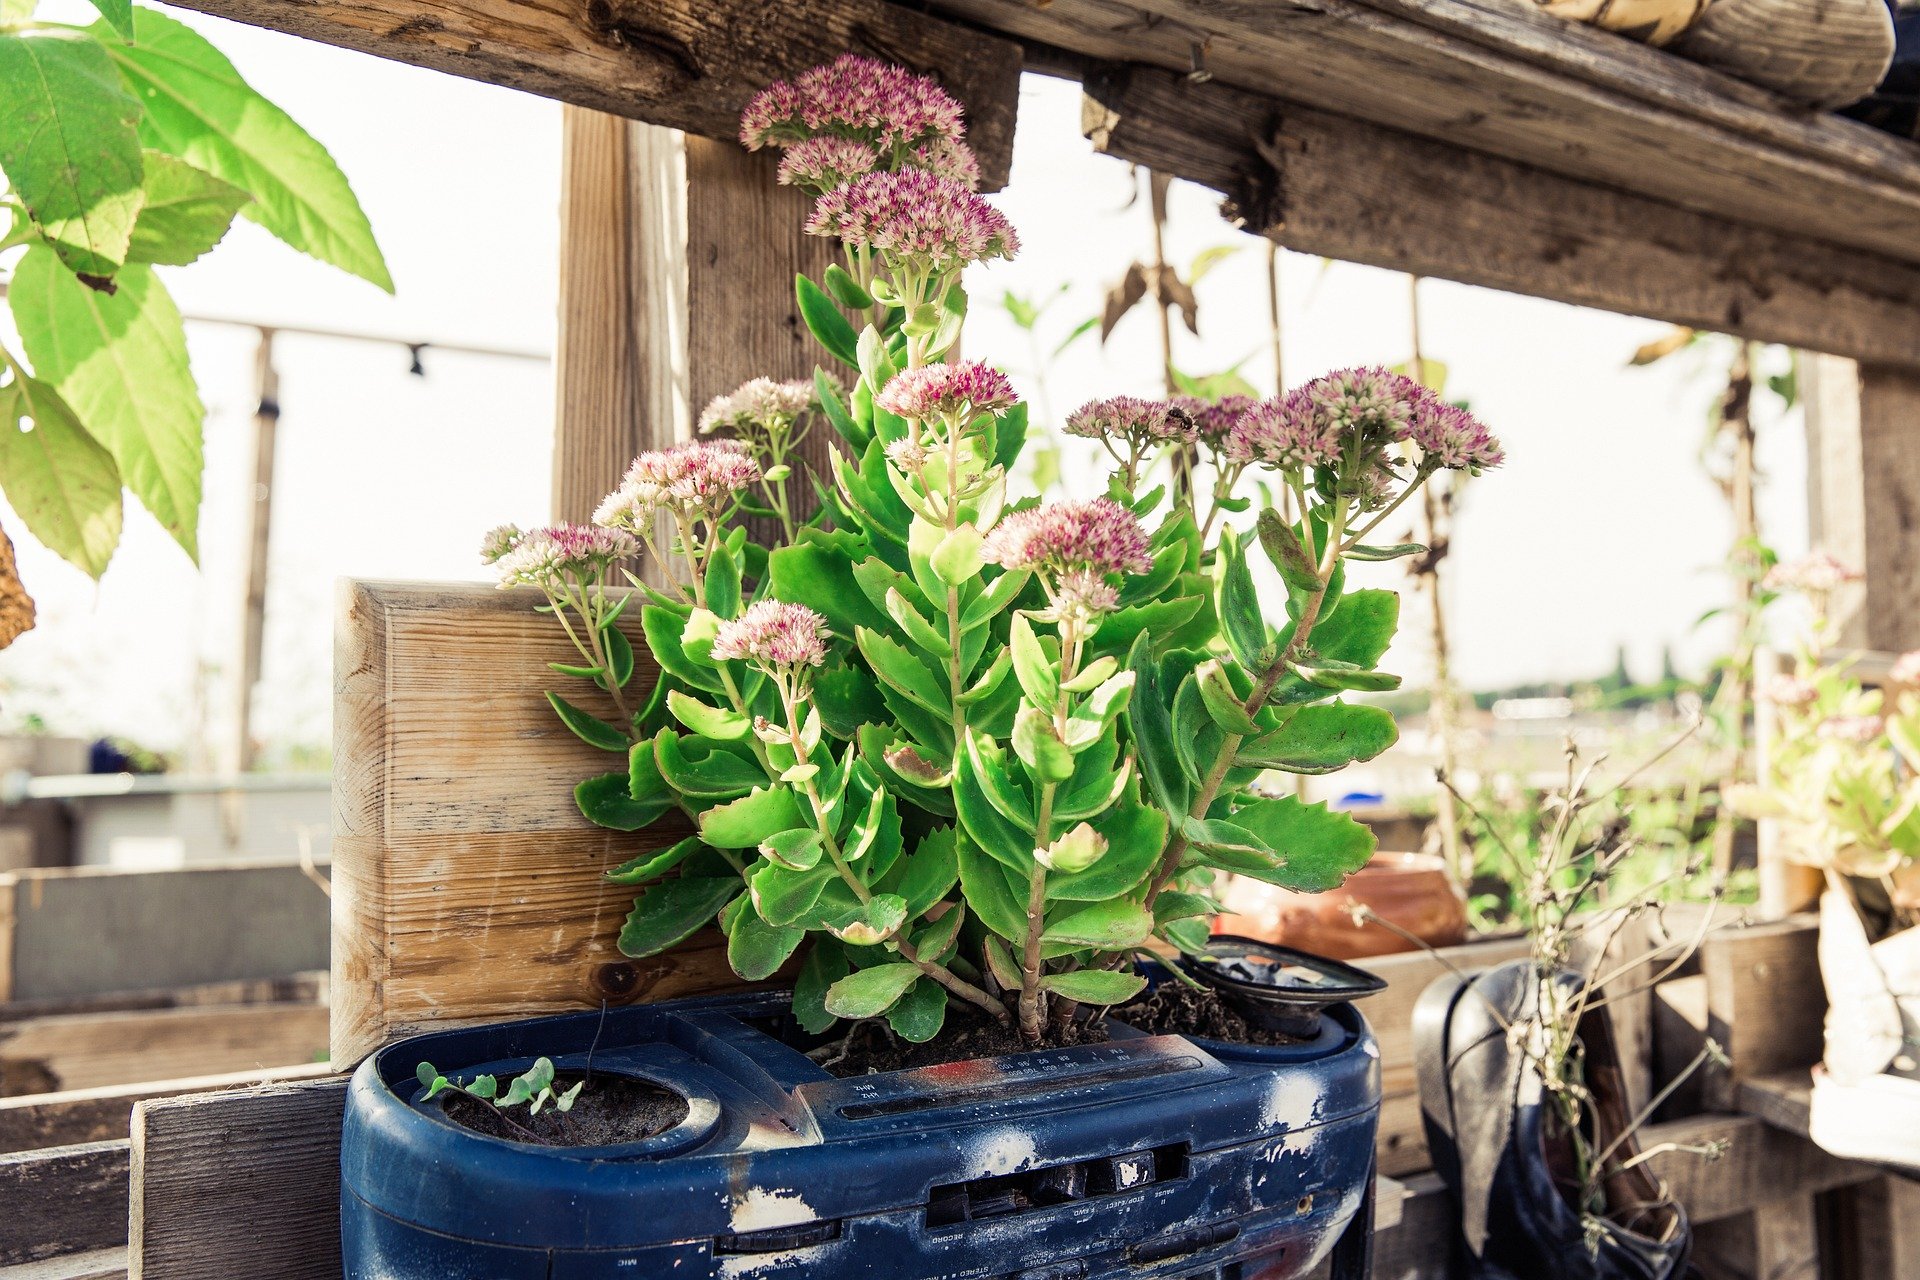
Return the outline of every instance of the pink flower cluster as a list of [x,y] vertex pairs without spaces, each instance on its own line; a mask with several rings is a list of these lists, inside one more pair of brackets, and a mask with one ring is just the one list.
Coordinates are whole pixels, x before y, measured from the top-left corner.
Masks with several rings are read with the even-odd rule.
[[761,377],[750,380],[734,390],[711,401],[699,417],[698,430],[703,435],[722,427],[766,429],[770,424],[790,425],[814,406],[816,395],[814,384],[806,379],[781,381]]
[[1147,536],[1138,519],[1131,512],[1107,498],[1080,501],[1057,501],[1009,514],[989,534],[982,549],[983,559],[1009,570],[1031,569],[1063,576],[1077,572],[1099,575],[1110,573],[1145,574],[1152,566]]
[[1890,666],[1888,678],[1889,682],[1896,685],[1912,687],[1920,687],[1920,649],[1901,654]]
[[710,654],[719,661],[746,660],[770,671],[784,671],[823,664],[830,632],[823,616],[805,606],[773,600],[762,600],[750,606],[737,618],[719,625]]
[[823,134],[855,138],[882,148],[919,146],[939,138],[958,140],[964,133],[962,105],[930,78],[888,63],[847,53],[828,65],[812,68],[791,81],[776,81],[750,101],[741,118],[740,140],[748,149],[789,145]]
[[900,373],[890,380],[875,399],[879,407],[897,416],[914,421],[949,420],[964,426],[978,415],[1004,412],[1018,401],[1011,383],[1004,373],[979,360],[952,364],[934,363]]
[[[1380,367],[1342,369],[1316,379],[1280,397],[1245,407],[1231,421],[1223,450],[1233,461],[1263,463],[1286,470],[1331,465],[1347,457],[1368,457],[1385,466],[1381,449],[1408,439],[1422,450],[1424,463],[1474,473],[1502,464],[1505,454],[1498,440],[1470,412],[1448,403],[1414,380]],[[1386,477],[1367,467],[1363,480],[1377,489],[1385,485]]]
[[1843,585],[1860,581],[1863,575],[1858,570],[1826,552],[1814,552],[1794,561],[1774,565],[1763,578],[1763,586],[1774,591],[1794,590],[1817,595],[1829,594]]
[[501,589],[525,585],[553,591],[565,587],[569,578],[595,575],[614,563],[638,553],[640,545],[632,535],[619,529],[564,523],[523,532],[510,525],[491,531],[482,542],[482,558],[496,569]]
[[1776,674],[1763,683],[1756,692],[1759,700],[1781,707],[1800,707],[1812,704],[1818,697],[1818,690],[1812,681],[1795,675]]
[[820,135],[794,144],[783,154],[777,170],[777,180],[781,185],[798,186],[815,191],[824,191],[843,185],[873,171],[879,164],[879,154],[869,144],[853,139]]
[[977,157],[970,146],[954,138],[941,136],[913,148],[905,167],[917,168],[956,182],[970,190],[976,189],[981,179],[981,172]]
[[1176,397],[1173,403],[1186,411],[1194,421],[1199,439],[1214,447],[1221,447],[1229,436],[1235,423],[1259,402],[1254,397],[1243,395],[1228,395],[1212,402],[1191,396]]
[[1429,395],[1418,406],[1409,430],[1410,437],[1421,449],[1425,457],[1442,467],[1476,474],[1501,465],[1505,459],[1503,448],[1487,427],[1466,410]]
[[913,262],[933,272],[950,271],[971,262],[1013,257],[1019,249],[1018,235],[1001,212],[957,180],[923,170],[910,169],[897,172],[875,172],[821,196],[806,224],[808,234],[837,238],[856,249],[878,253],[892,262]]
[[660,508],[674,509],[686,515],[716,518],[732,505],[740,493],[761,480],[762,469],[744,445],[735,440],[686,441],[669,449],[642,453],[632,463],[619,488],[607,497],[593,515],[594,524],[619,529],[645,529]]
[[1824,740],[1860,744],[1872,743],[1882,735],[1884,727],[1881,717],[1874,715],[1858,715],[1854,716],[1832,716],[1820,722],[1816,728],[1817,735]]
[[1065,426],[1067,434],[1098,439],[1124,439],[1138,444],[1159,443],[1188,443],[1197,438],[1198,429],[1194,417],[1184,406],[1170,401],[1130,396],[1116,396],[1086,403],[1068,415]]

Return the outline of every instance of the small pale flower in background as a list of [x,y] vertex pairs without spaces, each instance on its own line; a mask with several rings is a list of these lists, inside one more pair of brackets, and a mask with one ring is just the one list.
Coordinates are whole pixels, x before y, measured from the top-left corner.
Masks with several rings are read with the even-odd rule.
[[905,371],[891,379],[875,399],[879,407],[902,418],[922,422],[941,420],[965,426],[979,415],[1004,412],[1018,402],[1012,384],[1005,374],[979,360],[952,364],[936,363]]
[[795,186],[820,194],[846,184],[873,171],[881,159],[872,145],[855,139],[827,136],[819,136],[794,144],[783,154],[777,170],[777,182],[782,185]]
[[1797,707],[1809,705],[1818,699],[1818,691],[1812,681],[1795,675],[1777,674],[1762,683],[1756,695],[1761,701],[1784,707]]
[[689,517],[718,518],[738,500],[740,494],[762,479],[761,466],[738,440],[686,441],[669,449],[645,452],[634,459],[620,486],[602,502],[593,517],[595,524],[619,529],[646,530],[656,512],[666,507]]
[[1843,585],[1859,581],[1863,578],[1861,572],[1826,552],[1813,552],[1796,560],[1775,565],[1763,577],[1763,586],[1772,591],[1792,590],[1821,595],[1828,594]]
[[1444,402],[1430,393],[1416,403],[1408,435],[1421,449],[1425,459],[1441,467],[1476,474],[1501,465],[1504,460],[1503,448],[1487,427],[1465,409]]
[[1187,443],[1197,438],[1198,430],[1194,416],[1181,406],[1169,401],[1123,395],[1087,402],[1068,415],[1065,426],[1068,434],[1087,438],[1145,443]]
[[[490,561],[497,572],[501,589],[530,585],[554,593],[564,592],[574,579],[590,579],[617,562],[637,554],[640,546],[634,537],[619,529],[565,523],[522,532],[508,549]],[[483,547],[483,557],[499,545],[491,533]]]
[[877,254],[893,270],[912,269],[942,275],[974,262],[1015,257],[1020,246],[1016,231],[1001,212],[959,181],[919,169],[892,173],[876,172],[821,196],[806,224],[808,234],[837,238],[854,251]]
[[1090,569],[1075,568],[1061,573],[1052,588],[1049,613],[1054,621],[1083,624],[1118,608],[1119,590],[1106,581],[1103,575]]
[[514,548],[524,535],[519,526],[512,524],[505,524],[488,531],[483,538],[480,553],[483,564],[493,565]]
[[1099,575],[1110,573],[1145,574],[1152,566],[1147,536],[1136,516],[1106,497],[1083,501],[1057,501],[1007,515],[988,536],[982,548],[983,559],[1011,570],[1030,569],[1062,576],[1077,570]]
[[770,671],[783,672],[824,664],[830,631],[824,617],[803,605],[765,599],[750,606],[736,619],[720,624],[710,654],[718,661],[745,660]]
[[1890,666],[1888,679],[1892,684],[1910,687],[1920,687],[1920,649],[1901,654]]
[[698,422],[698,431],[704,435],[721,428],[765,430],[774,426],[789,426],[815,406],[817,394],[813,382],[803,379],[781,381],[760,377],[746,382],[732,392],[714,398],[703,411]]
[[1883,722],[1881,717],[1873,715],[1832,716],[1820,722],[1816,729],[1817,736],[1830,741],[1866,744],[1874,741],[1883,733]]

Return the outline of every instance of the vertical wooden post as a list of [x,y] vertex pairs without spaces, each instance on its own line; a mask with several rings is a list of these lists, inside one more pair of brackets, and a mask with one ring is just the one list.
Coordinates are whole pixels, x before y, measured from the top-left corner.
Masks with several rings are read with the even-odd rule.
[[[254,762],[252,711],[254,693],[261,676],[270,549],[270,531],[279,410],[278,374],[274,361],[274,330],[263,327],[258,332],[255,365],[256,406],[253,421],[254,480],[250,492],[245,587],[238,650],[232,675],[232,707],[227,750],[220,764],[225,772],[235,775],[249,771]],[[240,836],[239,794],[231,792],[223,802],[223,824],[229,845],[237,843]]]
[[[775,185],[773,155],[748,153],[738,146],[568,107],[566,114],[559,341],[556,356],[557,411],[553,493],[556,518],[583,519],[613,485],[636,452],[689,437],[701,407],[751,377],[804,378],[826,359],[804,327],[794,299],[793,278],[802,271],[817,278],[833,258],[832,244],[801,231],[809,206],[801,192]],[[827,431],[812,434],[802,452],[809,465],[824,464]]]

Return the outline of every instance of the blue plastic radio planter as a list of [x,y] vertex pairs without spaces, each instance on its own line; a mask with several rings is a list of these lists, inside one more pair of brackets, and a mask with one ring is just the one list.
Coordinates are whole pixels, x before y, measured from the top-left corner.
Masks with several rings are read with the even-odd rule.
[[[1322,1014],[1314,1038],[1281,1048],[1254,1048],[1143,1034],[1116,1025],[1110,1042],[839,1079],[792,1047],[785,996],[752,994],[597,1012],[431,1035],[394,1045],[363,1064],[352,1082],[342,1148],[342,1236],[348,1280],[583,1280],[618,1277],[807,1277],[819,1280],[1089,1280],[1206,1277],[1210,1280],[1285,1280],[1306,1274],[1338,1244],[1336,1272],[1363,1277],[1380,1085],[1377,1047],[1356,1011],[1340,1004]],[[620,1146],[558,1147],[487,1137],[455,1124],[414,1078],[418,1063],[508,1078],[544,1054],[563,1073],[585,1069],[590,1048],[593,1083],[624,1075],[663,1084],[686,1099],[686,1119],[653,1138]]]

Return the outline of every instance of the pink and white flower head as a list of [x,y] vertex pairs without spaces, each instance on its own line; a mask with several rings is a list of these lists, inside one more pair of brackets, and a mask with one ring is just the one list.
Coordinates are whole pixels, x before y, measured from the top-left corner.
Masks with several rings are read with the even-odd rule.
[[511,524],[505,524],[494,528],[484,535],[480,551],[482,562],[492,566],[515,547],[524,535],[519,526]]
[[1052,585],[1050,613],[1054,621],[1084,624],[1096,617],[1114,611],[1119,605],[1119,590],[1107,581],[1103,575],[1090,569],[1070,569],[1060,574]]
[[1888,679],[1891,684],[1912,688],[1920,688],[1920,649],[1901,654],[1890,666]]
[[1431,394],[1413,380],[1379,367],[1342,369],[1319,377],[1281,397],[1261,402],[1244,412],[1230,429],[1224,452],[1236,462],[1257,462],[1285,470],[1333,465],[1347,457],[1376,459],[1386,445],[1408,438],[1416,406],[1431,402]]
[[964,135],[963,106],[930,78],[889,63],[847,54],[824,66],[814,67],[790,81],[775,81],[748,103],[742,115],[740,137],[744,146],[756,150],[769,145],[786,147],[823,134],[862,140],[884,150],[913,148],[940,138],[957,139]]
[[884,451],[887,458],[897,470],[909,474],[917,474],[928,462],[931,453],[925,445],[911,438],[902,438],[887,444]]
[[1159,443],[1188,443],[1197,438],[1198,428],[1191,412],[1171,401],[1122,395],[1088,402],[1069,414],[1064,427],[1068,434],[1094,439],[1123,440],[1139,445]]
[[1824,740],[1857,744],[1868,744],[1877,740],[1883,732],[1884,726],[1881,717],[1874,715],[1856,715],[1852,716],[1833,716],[1821,721],[1816,728],[1817,735]]
[[856,139],[830,136],[818,136],[794,144],[783,154],[777,170],[778,184],[797,187],[818,194],[846,184],[873,171],[879,165],[880,157],[872,145]]
[[718,661],[744,660],[772,673],[791,672],[824,664],[830,632],[824,617],[806,606],[774,600],[762,600],[750,606],[736,619],[719,624],[710,655]]
[[898,172],[875,172],[821,196],[804,228],[809,234],[837,238],[853,249],[875,253],[893,270],[911,268],[945,274],[969,263],[1014,257],[1020,245],[1016,231],[1001,212],[957,180],[922,170],[909,169]]
[[1134,514],[1107,498],[1098,499],[1057,501],[1009,514],[989,534],[982,548],[983,559],[1012,571],[1032,570],[1061,580],[1075,572],[1103,575],[1111,573],[1144,574],[1153,566],[1147,536]]
[[1421,448],[1424,458],[1441,467],[1476,474],[1504,463],[1504,451],[1500,443],[1481,422],[1465,409],[1445,402],[1429,392],[1416,401],[1408,436]]
[[1228,395],[1210,403],[1197,397],[1180,397],[1174,402],[1180,407],[1186,409],[1195,424],[1199,440],[1214,448],[1221,448],[1230,436],[1233,426],[1259,402],[1254,397],[1243,395]]
[[889,381],[876,398],[877,406],[897,416],[918,422],[941,421],[964,427],[983,414],[1001,414],[1018,402],[1011,383],[1004,373],[978,360],[951,364],[935,363],[902,372]]
[[1247,408],[1231,425],[1222,451],[1231,460],[1242,464],[1259,463],[1285,471],[1333,464],[1340,456],[1339,431],[1331,421],[1316,413],[1304,387],[1282,397],[1261,401]]
[[1795,590],[1812,595],[1827,595],[1844,585],[1860,581],[1863,575],[1856,569],[1826,552],[1814,552],[1793,561],[1775,565],[1763,577],[1763,587],[1777,591]]
[[699,417],[698,430],[703,436],[721,428],[752,432],[787,428],[816,405],[816,391],[813,383],[805,379],[782,381],[761,377],[750,380],[734,390],[711,401]]
[[512,546],[492,561],[502,589],[528,585],[551,591],[567,587],[570,581],[594,577],[618,561],[637,554],[640,544],[624,530],[566,523],[522,532]]
[[1814,703],[1818,697],[1818,690],[1812,681],[1795,675],[1785,674],[1776,674],[1761,684],[1757,692],[1758,700],[1782,707],[1803,707]]
[[717,518],[736,502],[740,494],[762,479],[761,466],[738,440],[686,441],[671,448],[640,454],[632,463],[620,487],[604,500],[593,516],[595,525],[634,530],[647,529],[657,511],[668,509],[690,517]]
[[922,170],[953,181],[970,190],[977,190],[981,179],[981,171],[976,154],[966,143],[950,137],[938,137],[913,149],[903,166]]

